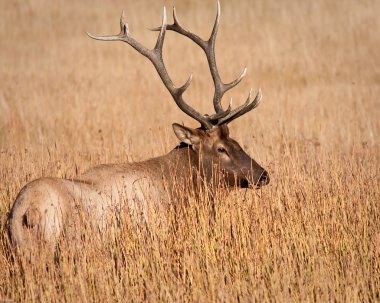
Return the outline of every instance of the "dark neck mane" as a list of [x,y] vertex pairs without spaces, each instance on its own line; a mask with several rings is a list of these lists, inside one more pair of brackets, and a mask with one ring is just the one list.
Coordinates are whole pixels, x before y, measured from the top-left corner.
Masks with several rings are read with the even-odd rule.
[[173,150],[187,148],[191,147],[192,146],[183,142],[180,143],[180,144],[176,146]]

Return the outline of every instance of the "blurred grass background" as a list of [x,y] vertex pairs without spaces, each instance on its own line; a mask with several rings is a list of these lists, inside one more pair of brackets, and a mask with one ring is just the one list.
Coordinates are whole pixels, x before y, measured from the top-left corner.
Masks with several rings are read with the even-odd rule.
[[[82,259],[93,271],[78,276],[74,267],[67,266],[67,272],[52,277],[37,266],[27,274],[7,259],[6,238],[1,241],[1,265],[0,299],[61,301],[62,297],[71,302],[79,292],[89,301],[122,301],[126,298],[151,301],[249,301],[253,300],[362,301],[379,300],[380,221],[379,216],[379,170],[380,146],[379,134],[380,56],[378,52],[380,37],[380,1],[247,1],[221,1],[222,13],[216,49],[217,63],[223,80],[227,83],[239,75],[244,66],[248,66],[248,74],[241,84],[226,95],[223,102],[232,97],[236,106],[244,102],[250,88],[262,88],[264,98],[258,108],[231,124],[231,133],[252,157],[269,170],[272,182],[257,195],[252,192],[244,203],[239,197],[220,201],[220,220],[214,235],[203,238],[195,231],[211,228],[208,223],[191,220],[183,226],[183,231],[154,258],[143,251],[151,246],[137,245],[137,238],[121,235],[127,246],[130,240],[136,248],[112,281],[108,279],[92,289],[96,279],[114,272],[101,259]],[[0,216],[3,223],[18,192],[25,183],[40,176],[74,177],[95,164],[128,161],[138,161],[166,153],[178,143],[170,126],[176,121],[196,128],[196,123],[184,115],[175,105],[149,61],[124,43],[92,41],[85,33],[108,34],[119,32],[119,15],[124,8],[132,36],[153,48],[157,34],[146,29],[160,25],[163,6],[176,6],[178,17],[186,28],[206,39],[210,34],[216,11],[216,1],[49,1],[0,1]],[[201,113],[212,113],[213,87],[203,52],[188,40],[169,31],[164,44],[164,59],[174,83],[181,85],[192,72],[195,79],[184,97]],[[219,259],[196,249],[199,241],[206,252],[213,251],[214,244],[219,246],[225,220],[243,236],[243,244],[226,246]],[[145,265],[169,259],[180,267],[203,259],[210,261],[209,268],[190,266],[185,276],[171,275],[160,281],[151,277],[164,277],[169,268],[160,265],[147,269]],[[179,250],[188,250],[191,259],[175,259],[172,254],[176,245]],[[137,284],[124,285],[122,277],[137,277],[142,270],[145,274]],[[145,262],[135,262],[139,255]],[[96,254],[90,249],[83,254]],[[152,246],[159,244],[150,238]]]

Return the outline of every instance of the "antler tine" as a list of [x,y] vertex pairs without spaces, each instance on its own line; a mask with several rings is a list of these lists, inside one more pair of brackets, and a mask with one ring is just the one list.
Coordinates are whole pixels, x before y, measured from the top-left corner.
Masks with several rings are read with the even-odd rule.
[[220,18],[220,2],[221,1],[217,0],[217,12],[213,28],[207,44],[207,48],[204,50],[206,54],[208,61],[211,74],[213,79],[215,90],[213,99],[213,103],[216,113],[220,113],[224,111],[223,110],[221,103],[222,98],[225,92],[225,85],[222,81],[219,74],[216,63],[215,52],[215,48],[216,38],[219,26]]
[[120,25],[121,29],[119,35],[99,36],[87,33],[88,36],[94,39],[104,41],[123,41],[130,45],[141,54],[149,59],[153,64],[165,86],[169,91],[178,107],[185,113],[199,122],[206,129],[211,129],[213,126],[207,118],[188,105],[183,99],[183,94],[190,84],[192,80],[192,74],[185,84],[178,88],[175,87],[166,69],[163,59],[162,53],[164,40],[167,27],[167,22],[166,9],[164,6],[163,12],[162,23],[159,29],[160,30],[155,47],[151,50],[142,45],[129,34],[128,24],[124,21],[124,13],[123,11],[120,20]]
[[210,34],[209,42],[213,44],[215,44],[217,34],[219,26],[220,20],[220,10],[221,12],[220,6],[220,2],[221,1],[217,0],[217,12],[214,24],[211,35]]
[[110,35],[102,36],[94,35],[88,32],[85,33],[91,38],[96,40],[105,41],[117,41],[122,40],[123,37],[129,35],[129,30],[128,25],[124,20],[124,11],[123,9],[120,19],[120,33],[117,35]]
[[226,90],[226,91],[234,87],[240,83],[246,75],[247,71],[247,67],[246,66],[238,78],[231,82],[227,84],[225,84]]
[[193,76],[191,73],[187,81],[182,86],[177,89],[179,91],[177,92],[183,94],[190,85],[192,81]]
[[102,41],[121,41],[125,42],[130,45],[136,50],[143,55],[152,61],[152,52],[132,37],[131,36],[130,37],[128,24],[125,22],[124,17],[124,12],[123,10],[120,19],[120,33],[116,35],[108,35],[102,36],[94,35],[88,32],[85,33],[91,38]]
[[261,89],[259,89],[254,99],[252,99],[252,88],[249,93],[248,97],[245,103],[237,108],[233,110],[227,115],[218,120],[217,125],[227,124],[231,122],[233,120],[239,117],[252,110],[258,106],[262,98],[262,96]]
[[173,18],[174,24],[178,25],[178,26],[182,27],[180,24],[176,14],[176,9],[173,5]]
[[211,115],[208,116],[209,121],[211,121],[214,125],[218,125],[217,121],[224,117],[228,115],[231,111],[232,105],[232,99],[231,97],[228,108],[227,109],[215,114]]
[[128,25],[125,21],[125,17],[124,10],[122,10],[122,13],[120,19],[120,25],[121,33],[128,34],[129,28],[128,29]]
[[163,10],[162,22],[160,31],[159,35],[157,39],[156,46],[155,44],[154,50],[156,50],[156,52],[162,56],[162,50],[164,39],[165,38],[167,22],[166,7],[164,7]]

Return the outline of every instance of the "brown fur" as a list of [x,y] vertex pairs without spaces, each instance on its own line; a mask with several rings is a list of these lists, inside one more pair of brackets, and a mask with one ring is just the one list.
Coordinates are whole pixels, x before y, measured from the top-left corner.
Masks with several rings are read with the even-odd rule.
[[232,186],[249,187],[267,184],[269,179],[265,170],[246,154],[237,142],[229,137],[228,126],[221,126],[209,131],[198,129],[191,129],[174,123],[173,127],[177,136],[184,144],[174,149],[166,155],[137,163],[102,165],[91,169],[79,178],[71,180],[52,178],[42,178],[29,183],[21,190],[14,203],[9,218],[10,233],[12,241],[21,251],[29,256],[33,255],[38,247],[46,246],[48,250],[54,251],[54,247],[62,233],[63,229],[70,225],[80,210],[84,211],[89,222],[97,226],[102,230],[106,229],[115,208],[119,209],[127,207],[131,213],[136,214],[142,211],[143,218],[147,220],[147,213],[150,208],[165,210],[169,203],[175,203],[179,193],[183,195],[183,191],[196,194],[200,186],[209,186],[211,190],[221,185],[227,188]]

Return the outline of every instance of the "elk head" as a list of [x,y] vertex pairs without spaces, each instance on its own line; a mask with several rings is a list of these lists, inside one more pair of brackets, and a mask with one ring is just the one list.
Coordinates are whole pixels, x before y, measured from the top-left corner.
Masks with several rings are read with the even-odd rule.
[[193,129],[177,124],[173,124],[174,131],[180,141],[188,145],[195,154],[195,162],[200,164],[199,169],[208,183],[212,180],[218,184],[221,181],[228,186],[238,186],[243,188],[266,185],[269,181],[268,173],[242,149],[238,143],[233,139],[229,137],[229,130],[227,125],[222,125],[209,130],[197,129]]
[[[157,71],[165,86],[169,91],[178,107],[185,113],[200,123],[201,127],[197,129],[193,129],[173,123],[173,129],[180,141],[190,146],[201,161],[202,167],[207,177],[211,179],[212,171],[216,169],[224,175],[224,181],[229,185],[236,185],[242,187],[249,187],[265,185],[269,183],[268,173],[255,161],[247,155],[237,142],[229,137],[229,132],[227,124],[257,107],[262,97],[260,89],[254,98],[251,90],[245,103],[235,109],[231,109],[231,102],[225,111],[220,103],[225,92],[236,86],[245,76],[247,69],[246,67],[237,79],[229,83],[222,82],[217,68],[215,56],[215,44],[220,18],[220,4],[217,0],[217,14],[210,38],[206,41],[184,28],[179,21],[174,7],[173,10],[173,24],[167,24],[166,10],[164,6],[162,25],[151,30],[160,31],[154,49],[148,49],[130,35],[128,25],[125,21],[123,12],[120,21],[120,33],[116,35],[104,36],[97,36],[87,33],[93,39],[105,41],[120,41],[125,42],[151,61]],[[183,100],[183,94],[192,82],[192,74],[181,87],[175,87],[165,67],[162,54],[164,40],[167,29],[176,32],[190,39],[200,47],[205,53],[215,88],[213,102],[215,113],[202,115]]]

